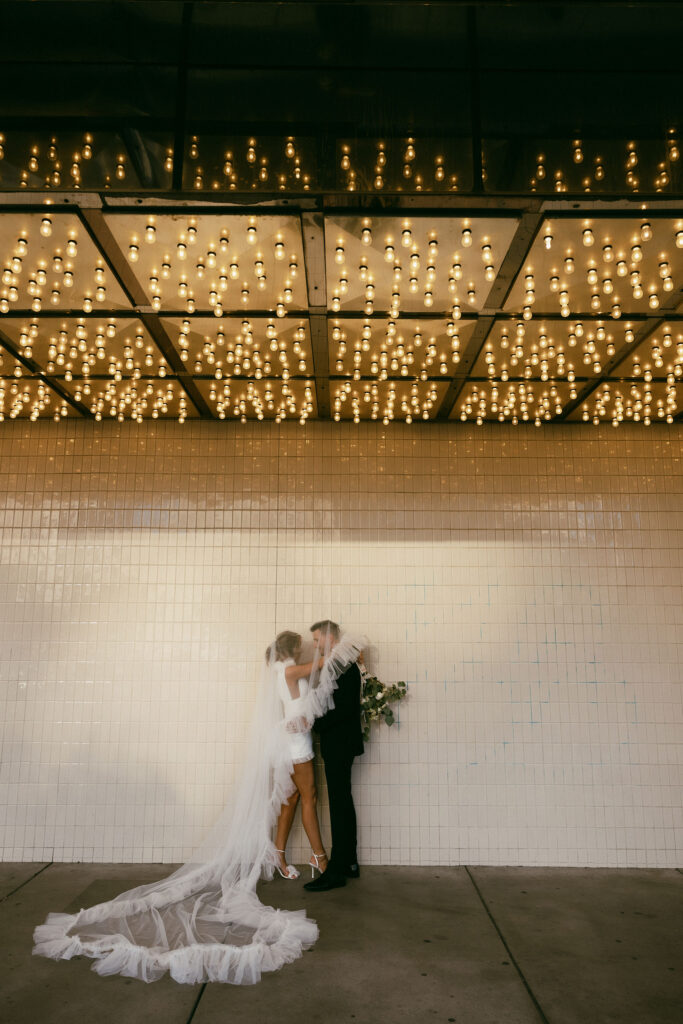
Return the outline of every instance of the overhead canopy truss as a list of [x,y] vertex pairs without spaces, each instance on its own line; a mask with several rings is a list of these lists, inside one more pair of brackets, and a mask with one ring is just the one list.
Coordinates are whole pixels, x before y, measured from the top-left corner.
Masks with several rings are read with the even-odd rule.
[[[680,13],[676,4],[397,4],[368,3],[5,4],[13,44],[1,71],[14,104],[0,122],[0,417],[295,419],[511,422],[671,422],[680,417],[683,364],[683,214],[679,151],[680,62],[662,59]],[[35,19],[42,21],[41,46],[28,44]],[[83,42],[97,21],[100,30],[92,53]],[[658,40],[657,62],[647,55]]]
[[672,420],[679,415],[683,368],[683,215],[672,201],[609,203],[538,198],[475,206],[471,198],[449,196],[447,205],[426,197],[403,198],[381,208],[338,197],[250,205],[220,202],[195,205],[76,193],[69,195],[7,195],[0,211],[2,234],[0,301],[1,390],[4,416],[175,417],[420,420],[496,420],[518,422]]

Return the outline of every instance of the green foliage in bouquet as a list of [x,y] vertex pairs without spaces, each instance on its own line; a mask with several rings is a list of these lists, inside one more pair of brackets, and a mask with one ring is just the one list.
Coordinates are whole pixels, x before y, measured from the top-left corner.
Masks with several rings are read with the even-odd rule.
[[368,741],[372,722],[383,720],[388,725],[392,725],[395,720],[393,711],[390,705],[401,700],[406,696],[407,690],[406,684],[403,680],[393,684],[385,685],[372,675],[365,675],[362,688],[361,705],[364,726],[363,733],[364,740]]

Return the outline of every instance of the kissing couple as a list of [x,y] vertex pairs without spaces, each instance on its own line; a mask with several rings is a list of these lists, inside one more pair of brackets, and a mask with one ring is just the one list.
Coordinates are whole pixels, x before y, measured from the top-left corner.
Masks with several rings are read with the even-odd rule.
[[[83,955],[93,959],[92,969],[101,975],[119,974],[151,982],[168,972],[176,982],[193,984],[210,981],[244,984],[258,983],[264,971],[273,971],[298,958],[318,939],[318,925],[303,910],[287,911],[262,903],[256,892],[258,881],[271,879],[276,871],[289,880],[299,877],[296,869],[287,864],[284,852],[296,809],[301,802],[303,827],[312,846],[311,869],[320,873],[304,886],[314,892],[330,891],[359,876],[356,847],[356,818],[351,789],[351,770],[354,758],[363,752],[360,703],[362,652],[366,639],[343,633],[336,623],[326,618],[311,626],[314,648],[312,659],[301,665],[302,636],[290,631],[280,632],[266,650],[240,777],[210,834],[185,864],[163,880],[132,889],[111,900],[82,910],[77,914],[53,913],[34,931],[34,954],[61,960]],[[329,860],[324,850],[318,822],[311,729],[318,731],[328,787],[332,843]]]
[[[347,878],[358,878],[356,817],[351,787],[351,771],[354,758],[364,752],[361,719],[361,675],[358,662],[350,662],[337,678],[332,707],[315,718],[310,696],[316,675],[341,639],[340,626],[331,620],[322,620],[310,626],[318,660],[299,665],[303,639],[296,632],[282,631],[268,649],[266,657],[272,663],[282,704],[292,760],[294,792],[282,806],[277,822],[275,843],[279,861],[276,867],[282,877],[292,880],[299,877],[298,869],[286,863],[285,850],[297,806],[300,802],[302,823],[312,849],[310,864],[313,876],[317,869],[321,875],[303,886],[309,891],[322,892],[345,885]],[[313,766],[312,726],[318,734],[328,788],[332,849],[328,859],[322,843],[317,812],[317,794]]]

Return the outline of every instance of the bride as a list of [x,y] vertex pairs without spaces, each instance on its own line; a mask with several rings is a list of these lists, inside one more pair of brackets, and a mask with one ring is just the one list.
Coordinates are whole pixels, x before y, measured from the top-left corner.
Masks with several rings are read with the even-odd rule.
[[[94,959],[93,970],[102,975],[120,974],[150,982],[167,972],[180,983],[216,981],[247,985],[259,981],[263,971],[273,971],[301,956],[318,939],[317,925],[302,911],[284,911],[261,903],[255,891],[259,878],[271,879],[276,869],[287,878],[296,878],[296,870],[286,864],[284,852],[297,804],[301,799],[303,824],[313,850],[312,868],[324,869],[326,861],[318,824],[312,762],[311,723],[332,707],[338,677],[361,656],[362,641],[347,634],[334,647],[316,648],[311,663],[295,665],[302,646],[298,633],[281,632],[266,652],[242,776],[218,822],[190,860],[164,880],[136,888],[75,914],[52,913],[34,932],[34,954],[62,960],[83,954]],[[277,825],[275,844],[270,836]]]
[[[302,638],[298,633],[286,631],[279,634],[266,653],[266,659],[273,657],[278,687],[284,710],[285,727],[287,731],[293,768],[292,778],[295,788],[287,802],[283,804],[278,818],[276,832],[276,852],[279,856],[278,870],[282,877],[292,880],[299,877],[298,869],[286,863],[285,849],[297,805],[301,799],[301,816],[303,826],[312,848],[312,856],[309,862],[313,876],[315,871],[324,872],[328,861],[322,842],[317,814],[317,795],[313,767],[314,755],[311,734],[312,721],[308,718],[308,678],[314,668],[314,663],[296,664],[301,652]],[[321,656],[316,667],[322,668],[325,660]]]

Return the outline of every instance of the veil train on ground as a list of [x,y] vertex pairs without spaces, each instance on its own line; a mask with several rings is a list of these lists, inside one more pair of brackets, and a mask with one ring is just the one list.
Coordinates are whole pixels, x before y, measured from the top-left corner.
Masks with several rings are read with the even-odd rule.
[[[285,911],[262,904],[255,891],[258,880],[272,878],[278,857],[270,836],[281,807],[293,791],[291,753],[274,675],[273,660],[268,658],[261,675],[242,777],[217,823],[189,861],[163,880],[127,891],[112,900],[80,911],[77,915],[53,913],[34,931],[34,954],[61,960],[83,955],[94,959],[93,970],[102,975],[119,974],[151,982],[168,972],[179,983],[214,981],[248,985],[258,982],[263,972],[273,971],[298,958],[318,939],[318,925],[302,911]],[[324,666],[311,672],[305,717],[311,722],[332,707],[338,677],[359,657],[364,639],[345,634],[331,650],[317,649],[312,663],[325,656]]]

